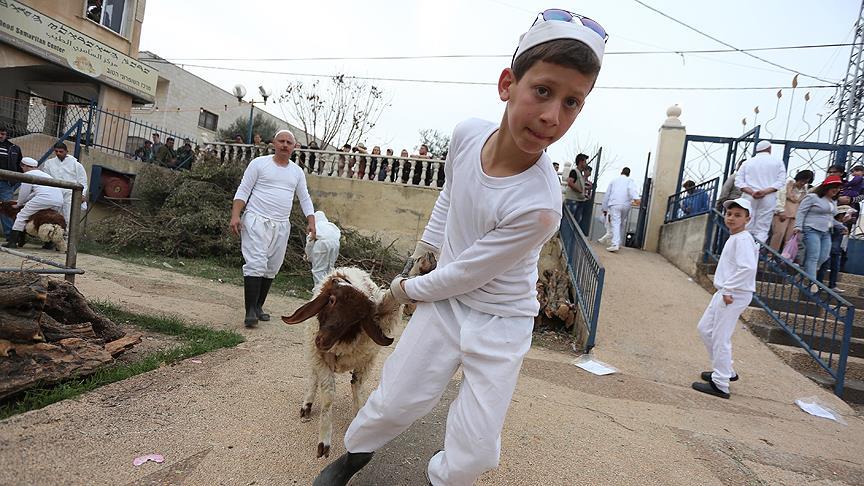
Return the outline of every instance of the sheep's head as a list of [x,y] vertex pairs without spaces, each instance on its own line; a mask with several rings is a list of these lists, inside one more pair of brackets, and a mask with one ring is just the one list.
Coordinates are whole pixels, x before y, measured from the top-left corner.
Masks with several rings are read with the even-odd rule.
[[15,218],[20,210],[20,208],[13,208],[17,201],[0,201],[0,214],[1,214],[10,218]]
[[337,275],[332,277],[323,284],[317,297],[299,308],[290,316],[281,318],[286,324],[296,324],[317,315],[319,323],[319,330],[315,338],[315,346],[324,353],[340,342],[351,342],[363,331],[378,345],[385,346],[392,344],[393,339],[385,335],[378,324],[378,309],[373,301],[345,279]]

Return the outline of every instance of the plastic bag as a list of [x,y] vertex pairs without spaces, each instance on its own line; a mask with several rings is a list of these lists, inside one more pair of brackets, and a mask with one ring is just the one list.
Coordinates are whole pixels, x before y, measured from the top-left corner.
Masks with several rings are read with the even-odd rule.
[[835,421],[843,425],[848,425],[841,414],[831,408],[824,402],[814,395],[810,397],[802,398],[795,400],[795,403],[805,412],[814,416]]
[[799,238],[800,233],[795,233],[786,243],[781,254],[785,258],[789,260],[794,262],[798,252],[798,248]]

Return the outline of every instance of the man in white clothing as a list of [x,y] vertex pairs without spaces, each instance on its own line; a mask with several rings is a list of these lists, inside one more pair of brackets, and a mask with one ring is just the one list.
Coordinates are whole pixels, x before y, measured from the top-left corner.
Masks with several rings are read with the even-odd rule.
[[777,199],[777,192],[786,185],[786,168],[784,163],[781,159],[771,155],[771,143],[765,139],[756,144],[756,154],[742,164],[735,178],[735,186],[741,190],[744,198],[749,200],[751,204],[750,219],[747,229],[753,237],[766,243],[773,218]]
[[[68,150],[64,142],[57,142],[54,146],[54,157],[44,162],[40,169],[55,179],[81,184],[83,188],[81,210],[85,212],[87,205],[86,201],[88,192],[88,180],[86,171],[81,163],[73,156],[68,154]],[[63,206],[61,211],[68,224],[71,210],[72,189],[61,189],[64,199]]]
[[271,317],[264,312],[262,307],[272,283],[284,260],[290,231],[290,217],[294,196],[298,198],[302,210],[307,219],[307,237],[313,241],[316,237],[314,209],[306,184],[305,175],[301,168],[289,160],[296,145],[294,135],[288,130],[279,130],[273,140],[275,154],[255,158],[248,165],[233,200],[230,228],[233,233],[241,236],[241,249],[245,263],[243,267],[245,311],[244,326],[253,328],[259,320],[268,321]]
[[717,290],[711,300],[698,325],[698,331],[706,348],[713,370],[701,372],[702,381],[693,383],[692,388],[700,392],[729,399],[729,382],[738,380],[738,375],[733,368],[731,339],[735,329],[738,318],[751,302],[755,287],[758,259],[758,247],[749,232],[744,229],[750,218],[751,202],[744,197],[723,202],[725,213],[724,220],[729,230],[730,235],[723,248],[714,277],[714,286]]
[[604,217],[609,216],[611,229],[611,246],[607,247],[607,251],[616,252],[620,249],[622,238],[626,238],[626,231],[629,218],[629,212],[635,201],[639,201],[639,191],[634,181],[629,178],[630,169],[625,166],[619,176],[611,181],[604,195],[602,209]]
[[327,275],[334,270],[340,247],[341,231],[338,226],[328,220],[324,212],[319,210],[314,213],[316,230],[315,239],[307,237],[305,248],[305,253],[307,260],[311,263],[314,285],[317,288]]
[[[12,227],[12,232],[8,241],[4,246],[10,248],[23,246],[25,239],[25,230],[26,224],[30,217],[38,211],[46,209],[61,210],[63,203],[62,189],[50,186],[27,183],[21,183],[16,207],[21,208],[16,217]],[[23,157],[20,163],[21,171],[32,176],[50,179],[52,178],[49,174],[37,169],[38,161],[29,157]]]
[[[536,295],[537,265],[541,248],[558,230],[563,210],[560,184],[545,149],[566,134],[595,84],[605,46],[605,31],[596,22],[584,23],[583,17],[557,8],[540,13],[529,30],[521,37],[510,67],[503,69],[498,80],[499,99],[507,103],[500,123],[470,118],[456,126],[450,140],[443,187],[413,256],[441,252],[435,270],[409,279],[399,275],[391,282],[390,293],[400,303],[417,302],[417,308],[392,354],[383,365],[380,383],[352,422],[344,437],[346,452],[318,475],[313,485],[344,486],[356,472],[371,460],[372,454],[434,408],[457,370],[463,370],[459,393],[449,408],[443,449],[430,458],[426,471],[428,483],[437,486],[470,486],[486,471],[498,466],[501,448],[501,433],[525,354],[530,348],[534,318],[540,310]],[[419,478],[408,484],[423,484]]]

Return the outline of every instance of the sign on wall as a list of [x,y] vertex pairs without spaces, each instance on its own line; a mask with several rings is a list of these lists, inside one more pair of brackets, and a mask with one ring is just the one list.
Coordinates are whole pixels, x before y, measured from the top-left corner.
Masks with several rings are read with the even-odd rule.
[[13,0],[0,0],[0,41],[6,42],[26,51],[99,80],[104,83],[152,102],[155,96],[158,74],[156,70],[127,55],[27,6]]

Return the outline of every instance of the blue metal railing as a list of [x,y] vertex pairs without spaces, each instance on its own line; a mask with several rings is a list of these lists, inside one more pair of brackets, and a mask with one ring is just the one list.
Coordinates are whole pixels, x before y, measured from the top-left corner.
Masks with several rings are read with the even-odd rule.
[[59,142],[64,142],[71,139],[75,142],[72,154],[76,159],[80,159],[81,143],[82,131],[85,124],[84,120],[78,119],[56,140],[38,160],[40,164],[46,161],[54,151],[53,145]]
[[[854,322],[854,306],[792,262],[764,243],[756,240],[760,248],[756,288],[752,301],[765,311],[772,321],[785,331],[797,345],[804,349],[835,381],[835,395],[842,397],[847,363]],[[722,216],[716,209],[712,209],[709,220],[703,262],[717,262],[729,233]]]
[[669,196],[667,206],[664,223],[668,223],[689,218],[702,214],[708,213],[714,206],[717,196],[719,184],[719,178],[715,178],[706,182],[699,184],[694,187],[692,193],[685,190]]
[[[93,103],[90,107],[88,119],[86,136],[84,140],[85,145],[98,148],[103,151],[147,162],[153,162],[157,154],[153,152],[147,155],[144,149],[144,140],[152,140],[152,134],[159,134],[161,143],[165,143],[168,138],[174,138],[174,151],[182,147],[184,139],[189,139],[192,144],[196,143],[195,139],[168,131],[160,127],[127,117],[126,114],[119,114],[104,110]],[[178,160],[178,165],[189,162]]]
[[594,346],[605,274],[605,269],[591,248],[586,237],[577,223],[572,212],[565,205],[563,212],[560,233],[563,249],[567,262],[568,272],[575,295],[576,303],[582,317],[588,328],[588,338],[584,351],[589,353]]

